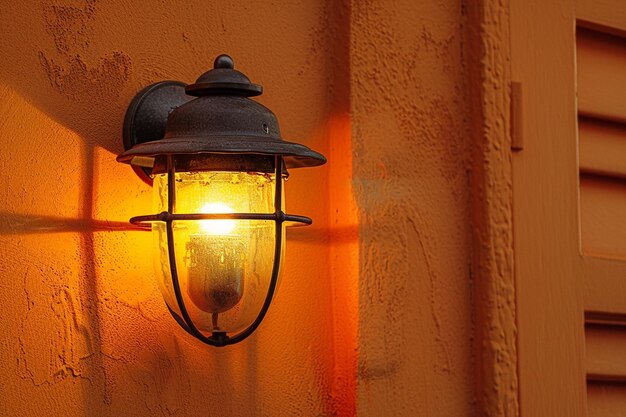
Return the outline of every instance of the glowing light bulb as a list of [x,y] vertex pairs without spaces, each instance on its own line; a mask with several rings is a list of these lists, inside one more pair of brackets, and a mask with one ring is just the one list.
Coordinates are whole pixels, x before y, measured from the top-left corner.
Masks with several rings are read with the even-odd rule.
[[[238,331],[251,323],[262,306],[272,273],[275,237],[275,226],[274,221],[225,219],[203,219],[197,220],[175,221],[173,225],[178,277],[189,314],[201,331]],[[266,175],[235,172],[176,173],[176,213],[226,214],[239,213],[271,213],[273,209],[275,181]],[[158,238],[160,287],[169,306],[176,310],[176,301],[169,274],[168,243],[165,226],[157,225],[154,234]],[[167,174],[155,175],[155,209],[158,213],[167,209],[168,195]]]
[[[239,302],[243,293],[244,260],[245,246],[237,235],[233,234],[236,224],[236,220],[226,219],[199,220],[199,234],[190,236],[190,240],[187,245],[189,260],[193,266],[189,266],[189,274],[188,293],[195,305],[203,311],[215,314],[227,311]],[[234,213],[233,209],[229,206],[219,202],[204,204],[200,210],[201,213],[213,214]]]
[[[200,224],[203,231],[210,235],[227,235],[232,233],[236,224],[236,220],[222,219],[217,220],[203,220]],[[200,213],[213,214],[234,213],[233,209],[227,205],[222,203],[208,203],[201,207]]]
[[242,297],[244,290],[243,282],[245,273],[245,246],[237,237],[227,236],[217,236],[193,235],[187,245],[189,282],[187,288],[189,297],[200,310],[215,314],[225,312],[238,304]]

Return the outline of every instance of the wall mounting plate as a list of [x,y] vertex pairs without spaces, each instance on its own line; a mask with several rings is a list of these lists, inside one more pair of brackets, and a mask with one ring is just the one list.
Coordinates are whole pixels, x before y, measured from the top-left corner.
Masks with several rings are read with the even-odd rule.
[[[178,81],[162,81],[147,86],[136,95],[129,106],[125,116],[123,128],[123,139],[124,149],[128,150],[138,144],[158,140],[164,137],[168,116],[176,108],[195,98],[185,93],[186,84]],[[135,172],[145,183],[152,185],[151,168],[132,166]]]

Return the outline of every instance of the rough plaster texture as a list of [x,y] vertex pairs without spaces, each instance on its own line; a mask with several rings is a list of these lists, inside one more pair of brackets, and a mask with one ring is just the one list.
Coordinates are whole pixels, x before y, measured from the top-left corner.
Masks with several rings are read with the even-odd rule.
[[[471,416],[474,392],[470,259],[472,255],[470,172],[473,157],[466,63],[466,18],[460,0],[367,2],[331,1],[261,2],[32,0],[1,7],[3,61],[0,67],[0,173],[0,277],[2,314],[0,340],[0,415],[105,415],[352,416]],[[290,230],[281,289],[258,333],[243,343],[220,351],[205,346],[186,335],[167,314],[153,279],[149,234],[129,230],[125,223],[130,216],[151,211],[151,190],[114,159],[121,150],[120,128],[127,102],[143,86],[161,79],[191,80],[208,68],[214,55],[227,51],[235,57],[236,66],[267,88],[260,100],[278,114],[284,134],[328,154],[330,164],[318,170],[294,171],[287,186],[288,210],[315,218],[312,228]]]
[[510,92],[511,75],[510,64],[509,12],[508,5],[496,0],[487,0],[482,2],[471,2],[468,6],[468,14],[470,21],[478,23],[469,26],[467,55],[470,80],[469,88],[471,108],[471,131],[473,136],[472,181],[473,266],[474,322],[476,400],[480,416],[516,416],[520,413],[518,398],[516,296],[515,292],[513,242],[512,195]]
[[121,150],[121,124],[126,106],[137,90],[154,81],[171,78],[191,82],[211,65],[215,55],[226,51],[233,55],[237,66],[267,88],[260,100],[279,115],[283,134],[328,154],[327,124],[334,107],[328,87],[335,76],[326,52],[333,48],[328,30],[330,10],[323,2],[191,2],[43,0],[7,4],[0,7],[2,61],[0,72],[1,201],[0,227],[2,331],[0,338],[0,415],[98,416],[209,415],[247,416],[256,415],[329,415],[344,405],[332,402],[336,350],[353,349],[354,341],[335,346],[330,268],[328,168],[293,173],[287,187],[288,207],[293,212],[313,216],[316,225],[290,233],[280,292],[260,329],[249,341],[220,351],[203,345],[186,335],[167,314],[153,279],[149,234],[124,229],[129,216],[151,211],[151,190],[114,158]]
[[474,389],[468,380],[472,371],[470,280],[470,194],[469,190],[470,144],[466,87],[463,69],[464,19],[461,2],[417,2],[409,0],[396,0],[385,2],[354,2],[353,7],[351,65],[353,155],[355,198],[359,213],[359,348],[357,404],[359,415],[376,416],[458,416],[471,414]]

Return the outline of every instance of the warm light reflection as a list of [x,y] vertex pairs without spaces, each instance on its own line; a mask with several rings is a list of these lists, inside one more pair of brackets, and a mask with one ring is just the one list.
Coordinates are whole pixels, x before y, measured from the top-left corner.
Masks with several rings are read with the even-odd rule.
[[345,102],[345,112],[338,113],[328,121],[327,130],[324,134],[332,144],[329,160],[342,162],[330,164],[328,174],[331,215],[329,220],[332,225],[329,244],[332,276],[341,278],[332,281],[334,299],[342,301],[333,303],[334,331],[334,361],[332,371],[334,376],[332,389],[333,398],[345,400],[334,403],[338,415],[356,415],[357,384],[358,362],[356,352],[360,351],[359,334],[361,324],[359,295],[360,288],[360,240],[358,235],[360,228],[359,208],[355,199],[359,194],[353,187],[354,170],[353,165],[354,146],[352,140],[352,129],[348,113],[349,103]]
[[[218,220],[205,220],[201,222],[201,227],[203,231],[210,235],[228,235],[232,233],[236,224],[235,220],[222,219]],[[208,203],[202,206],[200,213],[213,214],[234,213],[233,209],[229,206],[219,202],[214,203]]]

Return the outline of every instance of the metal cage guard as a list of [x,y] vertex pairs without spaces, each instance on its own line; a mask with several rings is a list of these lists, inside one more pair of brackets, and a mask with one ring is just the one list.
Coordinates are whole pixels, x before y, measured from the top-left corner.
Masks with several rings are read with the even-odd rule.
[[[158,221],[166,224],[168,251],[172,284],[181,317],[166,303],[168,309],[176,321],[189,333],[204,343],[216,347],[221,347],[240,342],[252,334],[257,328],[269,309],[277,285],[282,245],[282,231],[283,223],[287,221],[309,226],[312,222],[310,218],[303,216],[285,214],[282,210],[282,181],[277,180],[282,176],[284,162],[280,155],[275,155],[275,174],[276,182],[274,200],[274,213],[241,213],[207,214],[202,213],[188,214],[174,214],[176,204],[175,181],[175,166],[172,155],[168,155],[167,160],[168,190],[168,210],[159,214],[132,217],[130,223],[144,227],[146,223]],[[225,332],[213,332],[211,336],[206,336],[195,326],[186,308],[178,278],[174,244],[173,221],[201,220],[205,219],[265,220],[271,220],[275,222],[275,247],[272,274],[267,294],[261,309],[255,320],[244,330],[232,336],[228,336]]]

